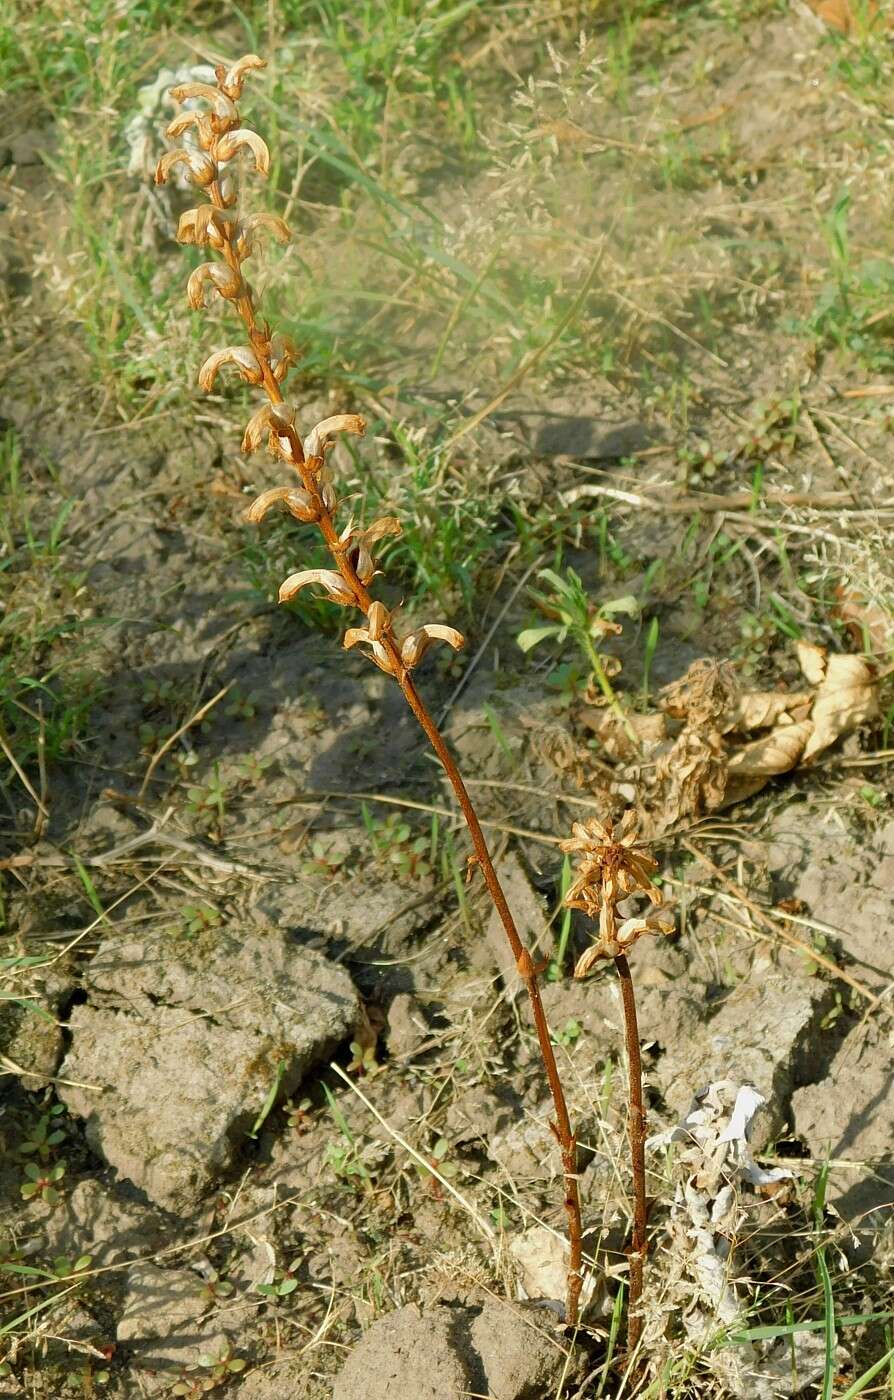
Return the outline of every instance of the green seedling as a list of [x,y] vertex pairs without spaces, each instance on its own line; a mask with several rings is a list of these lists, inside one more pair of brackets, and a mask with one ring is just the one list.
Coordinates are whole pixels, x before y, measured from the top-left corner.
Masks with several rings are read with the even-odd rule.
[[352,1187],[359,1181],[367,1193],[373,1192],[373,1184],[369,1174],[360,1158],[359,1151],[346,1121],[337,1103],[328,1086],[324,1084],[323,1089],[331,1115],[338,1129],[340,1142],[327,1144],[324,1156],[324,1160],[336,1176]]
[[16,1262],[23,1256],[17,1254],[16,1259],[0,1262],[0,1271],[27,1278],[39,1279],[45,1282],[68,1281],[87,1270],[92,1262],[92,1256],[85,1254],[73,1260],[65,1256],[57,1256],[52,1262],[52,1268],[48,1269]]
[[352,1058],[347,1067],[347,1071],[361,1077],[365,1076],[372,1077],[382,1072],[384,1067],[376,1061],[376,1048],[373,1044],[365,1047],[355,1040],[349,1043]]
[[[245,1370],[247,1361],[234,1355],[232,1347],[227,1345],[216,1354],[208,1354],[200,1356],[196,1365],[185,1368],[183,1376],[172,1388],[171,1394],[180,1397],[197,1397],[209,1393]],[[207,1373],[203,1376],[194,1376],[190,1379],[186,1373],[201,1370]]]
[[296,1258],[286,1269],[275,1268],[273,1279],[270,1283],[256,1285],[256,1291],[264,1297],[274,1301],[290,1296],[298,1287],[298,1280],[296,1274],[301,1262],[300,1258]]
[[65,1113],[65,1105],[57,1104],[51,1107],[47,1113],[43,1114],[32,1127],[29,1136],[19,1144],[18,1151],[24,1155],[34,1155],[42,1163],[47,1163],[53,1154],[53,1149],[65,1140],[66,1134],[64,1130],[54,1125]]
[[189,810],[203,821],[220,827],[225,819],[225,807],[227,796],[226,788],[221,775],[219,761],[213,764],[213,775],[203,783],[190,786],[187,793],[187,805]]
[[272,755],[263,756],[248,754],[237,762],[234,769],[236,779],[240,787],[247,787],[253,789],[259,786],[268,770],[276,762]]
[[50,1167],[41,1167],[32,1162],[26,1163],[24,1168],[25,1180],[19,1188],[23,1200],[41,1199],[46,1205],[55,1206],[61,1198],[59,1185],[65,1174],[66,1164],[63,1160]]
[[309,854],[302,863],[302,867],[307,874],[320,874],[328,876],[337,873],[345,864],[348,853],[333,846],[332,842],[322,835],[313,838],[310,844]]
[[204,903],[189,905],[183,907],[181,930],[184,935],[191,938],[196,937],[209,930],[219,927],[222,922],[222,915],[214,907]]
[[255,717],[258,711],[259,697],[254,691],[244,695],[235,687],[230,694],[229,701],[224,712],[230,718],[249,720]]
[[232,1297],[235,1291],[233,1283],[226,1279],[221,1278],[216,1270],[210,1269],[206,1272],[201,1293],[201,1297],[207,1309],[223,1302]]
[[547,675],[546,682],[548,686],[558,692],[557,699],[559,705],[564,708],[574,703],[587,688],[590,673],[589,669],[580,661],[571,661],[557,666]]
[[833,1286],[827,1258],[827,1252],[823,1237],[826,1190],[828,1180],[829,1166],[828,1162],[821,1168],[814,1194],[814,1223],[818,1241],[815,1254],[815,1268],[823,1299],[823,1311],[824,1363],[822,1385],[820,1393],[821,1400],[832,1400],[835,1376],[837,1371],[836,1358],[837,1340]]
[[289,1128],[299,1134],[307,1132],[311,1125],[311,1117],[314,1105],[309,1097],[304,1097],[296,1103],[292,1100],[288,1100],[285,1106],[286,1121]]
[[888,795],[885,791],[870,784],[863,784],[859,790],[859,794],[866,803],[874,809],[879,809],[885,806],[888,800]]
[[422,878],[431,874],[433,854],[437,855],[437,836],[435,827],[431,836],[414,836],[410,824],[396,812],[381,819],[373,818],[365,802],[360,808],[366,830],[377,856],[408,878]]
[[426,1159],[427,1165],[414,1159],[414,1166],[420,1177],[428,1183],[432,1194],[437,1199],[442,1199],[443,1194],[439,1176],[449,1180],[458,1175],[459,1169],[456,1164],[448,1160],[450,1145],[447,1139],[441,1135],[435,1142]]
[[649,700],[651,669],[659,639],[660,625],[657,615],[650,620],[644,640],[642,696],[644,705]]
[[516,755],[513,751],[510,741],[493,706],[485,702],[483,708],[485,716],[497,746],[514,767],[516,760]]
[[570,1047],[574,1045],[584,1031],[579,1021],[573,1018],[569,1018],[561,1029],[556,1033],[555,1038],[556,1042],[566,1047]]
[[276,1103],[280,1090],[283,1078],[287,1069],[287,1064],[285,1060],[278,1060],[274,1077],[262,1106],[248,1135],[249,1138],[256,1140],[260,1130]]
[[566,854],[563,859],[560,887],[560,896],[561,918],[558,942],[554,956],[547,968],[546,977],[549,982],[560,981],[564,974],[565,959],[572,926],[572,911],[563,903],[571,886],[572,880],[572,869],[570,857]]
[[564,578],[551,569],[540,570],[537,575],[548,584],[552,591],[546,594],[532,590],[531,595],[540,610],[555,619],[547,624],[522,630],[517,637],[517,645],[526,653],[548,640],[561,645],[570,637],[580,648],[589,664],[600,691],[633,744],[638,748],[636,735],[611,683],[610,675],[617,672],[617,662],[599,652],[596,644],[611,635],[620,633],[622,627],[611,619],[619,615],[638,617],[640,609],[637,599],[629,595],[595,605],[586,593],[579,575],[569,567]]

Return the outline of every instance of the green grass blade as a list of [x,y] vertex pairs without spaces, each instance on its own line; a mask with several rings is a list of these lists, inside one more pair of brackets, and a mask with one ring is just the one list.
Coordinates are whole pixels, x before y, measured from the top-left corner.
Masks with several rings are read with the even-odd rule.
[[865,1390],[872,1380],[894,1361],[894,1347],[891,1347],[887,1352],[855,1381],[839,1396],[837,1400],[853,1400]]
[[824,1337],[824,1370],[820,1400],[832,1400],[835,1369],[836,1334],[833,1289],[822,1236],[824,1228],[824,1209],[829,1167],[827,1162],[822,1168],[818,1179],[814,1199],[814,1220],[819,1240],[816,1252],[817,1274],[822,1288],[824,1309],[823,1325]]

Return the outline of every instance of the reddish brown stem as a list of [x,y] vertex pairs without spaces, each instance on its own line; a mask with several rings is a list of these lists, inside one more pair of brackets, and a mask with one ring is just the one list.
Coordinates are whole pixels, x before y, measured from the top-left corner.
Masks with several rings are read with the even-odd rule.
[[642,1332],[642,1319],[640,1311],[643,1287],[647,1213],[645,1161],[645,1117],[642,1083],[642,1067],[634,986],[627,957],[619,954],[614,960],[621,987],[628,1066],[628,1130],[630,1146],[634,1197],[633,1228],[631,1246],[628,1252],[629,1267],[628,1322],[627,1336],[629,1357],[633,1357],[639,1345]]
[[582,1280],[582,1226],[577,1171],[577,1149],[538,985],[537,976],[530,953],[522,943],[490,856],[480,824],[457,766],[444,740],[409,675],[405,672],[397,678],[410,707],[442,764],[454,790],[468,828],[476,857],[492,900],[501,920],[519,972],[525,983],[530,1001],[541,1054],[548,1080],[555,1112],[555,1120],[552,1127],[561,1150],[564,1179],[564,1205],[567,1217],[570,1252],[566,1299],[566,1325],[573,1326],[577,1324]]

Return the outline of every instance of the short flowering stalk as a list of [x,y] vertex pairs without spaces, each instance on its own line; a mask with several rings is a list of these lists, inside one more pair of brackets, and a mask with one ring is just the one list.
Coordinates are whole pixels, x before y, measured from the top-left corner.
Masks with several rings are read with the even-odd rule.
[[176,100],[205,102],[208,110],[180,112],[167,129],[171,139],[189,135],[189,141],[160,159],[155,178],[160,184],[180,165],[207,202],[181,216],[177,241],[208,249],[214,256],[191,274],[186,291],[191,307],[198,309],[216,295],[232,304],[245,326],[249,345],[228,347],[209,356],[198,373],[202,388],[212,389],[219,371],[232,368],[243,381],[264,389],[267,401],[256,411],[245,428],[241,447],[247,455],[265,444],[269,453],[295,472],[293,483],[264,491],[249,508],[246,518],[258,524],[269,510],[279,505],[299,521],[317,525],[331,557],[332,568],[297,571],[283,582],[278,597],[286,603],[305,587],[318,587],[336,605],[356,608],[365,615],[365,625],[346,630],[344,648],[360,647],[380,669],[394,678],[449,778],[467,824],[477,864],[502,922],[519,973],[525,982],[554,1109],[552,1128],[561,1152],[570,1253],[565,1316],[567,1325],[577,1325],[582,1277],[582,1232],[577,1170],[577,1150],[531,954],[521,941],[461,774],[411,675],[432,644],[441,641],[457,651],[465,644],[461,633],[444,623],[427,623],[399,636],[394,615],[368,592],[376,573],[376,546],[402,529],[395,517],[383,517],[364,529],[350,522],[340,531],[334,521],[339,501],[326,466],[326,456],[337,433],[363,434],[366,425],[357,414],[336,415],[316,425],[302,441],[296,426],[296,410],[284,400],[281,386],[297,356],[294,345],[273,334],[267,322],[258,319],[250,286],[243,276],[242,264],[253,253],[255,236],[261,229],[283,243],[291,236],[283,220],[267,214],[245,216],[234,212],[236,198],[226,166],[242,150],[251,156],[256,173],[267,174],[270,157],[262,138],[242,125],[237,105],[247,73],[266,65],[257,55],[247,55],[229,69],[217,67],[217,86],[190,83],[171,91]]
[[661,906],[664,897],[651,878],[658,862],[638,839],[635,812],[627,811],[616,830],[613,822],[594,819],[572,825],[572,836],[560,845],[564,852],[579,855],[579,870],[563,901],[566,906],[582,911],[599,923],[599,938],[577,960],[574,976],[583,979],[599,960],[612,959],[619,978],[624,1018],[628,1074],[628,1127],[634,1195],[633,1232],[629,1251],[628,1352],[631,1359],[637,1351],[642,1333],[641,1303],[643,1291],[647,1217],[645,1156],[645,1118],[641,1056],[634,986],[626,952],[645,934],[669,934],[675,926],[670,918],[658,912],[617,922],[617,902],[634,894],[644,895],[653,907]]

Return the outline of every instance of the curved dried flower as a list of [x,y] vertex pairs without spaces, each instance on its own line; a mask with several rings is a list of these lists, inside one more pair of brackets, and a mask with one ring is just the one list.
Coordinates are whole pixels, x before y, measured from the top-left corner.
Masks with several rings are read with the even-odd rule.
[[310,431],[305,440],[305,454],[307,459],[316,458],[322,459],[332,443],[333,435],[338,432],[346,432],[357,435],[363,435],[366,427],[365,421],[361,416],[354,414],[336,415],[321,421]]
[[155,184],[165,184],[175,166],[182,164],[187,167],[188,177],[195,184],[201,187],[209,186],[217,178],[218,170],[216,161],[203,151],[195,149],[179,148],[162,155],[157,164],[155,175]]
[[376,574],[376,564],[372,551],[374,545],[387,536],[398,536],[403,532],[400,522],[395,516],[380,517],[365,529],[356,530],[350,524],[343,530],[339,540],[339,547],[343,552],[351,555],[355,570],[362,583],[368,584]]
[[219,209],[213,205],[203,205],[184,211],[180,216],[176,237],[177,243],[199,246],[209,245],[217,249],[222,248],[226,241],[225,225],[235,223],[235,216],[228,211]]
[[444,641],[458,652],[465,644],[465,638],[458,630],[443,624],[426,624],[416,629],[403,639],[400,650],[402,663],[408,669],[415,667],[422,659],[434,641]]
[[256,172],[266,176],[269,172],[270,159],[268,147],[262,138],[252,130],[245,128],[238,128],[222,135],[217,142],[215,153],[218,161],[230,161],[239,149],[246,148],[250,150],[254,158]]
[[581,956],[576,963],[573,976],[577,979],[584,978],[597,962],[604,959],[613,959],[619,956],[625,956],[636,941],[646,934],[667,935],[674,931],[674,921],[664,914],[655,914],[644,917],[627,919],[618,926],[611,937],[591,945]]
[[178,114],[168,125],[166,129],[166,136],[171,139],[177,139],[192,126],[195,130],[195,135],[201,148],[206,151],[210,149],[219,133],[215,128],[213,117],[209,113],[196,110],[188,110]]
[[238,194],[234,182],[228,175],[221,173],[218,184],[221,206],[226,209],[234,207],[238,201]]
[[269,359],[271,368],[278,383],[282,383],[290,367],[298,361],[298,349],[293,340],[287,336],[279,334],[273,337],[269,343]]
[[283,218],[271,213],[262,212],[244,216],[240,219],[234,246],[240,259],[247,259],[254,252],[254,238],[259,231],[269,232],[280,245],[287,245],[291,239],[291,231]]
[[244,285],[240,276],[224,262],[202,264],[191,273],[187,285],[187,295],[190,306],[195,310],[201,309],[205,304],[205,292],[209,283],[224,299],[233,300],[242,293]]
[[198,381],[201,388],[206,392],[210,392],[213,388],[218,373],[223,366],[227,364],[234,366],[243,382],[258,386],[264,381],[260,365],[253,351],[245,346],[234,346],[218,351],[209,356],[199,370]]
[[249,71],[266,68],[266,61],[252,52],[241,57],[228,69],[224,70],[223,65],[216,69],[216,74],[221,90],[231,98],[236,99],[241,97],[245,78]]
[[183,102],[190,99],[200,99],[207,102],[213,113],[220,123],[234,124],[238,119],[238,112],[234,102],[229,95],[218,87],[200,82],[190,82],[170,89],[170,95],[176,102]]
[[240,449],[247,456],[257,450],[263,441],[265,433],[270,430],[270,403],[264,403],[252,416],[245,428]]
[[301,589],[313,584],[318,584],[324,589],[331,601],[344,605],[354,605],[356,601],[352,592],[340,575],[333,570],[313,569],[298,572],[288,577],[281,586],[279,592],[279,602],[290,602]]
[[303,523],[313,523],[319,519],[319,514],[309,493],[300,487],[278,487],[269,489],[258,496],[245,513],[246,520],[251,523],[259,523],[275,504],[283,504],[294,517]]
[[388,652],[381,640],[391,625],[391,615],[381,602],[376,601],[371,604],[367,617],[367,626],[347,629],[343,641],[344,649],[350,649],[359,644],[370,647],[367,653],[379,668],[389,674],[394,674],[394,669]]

